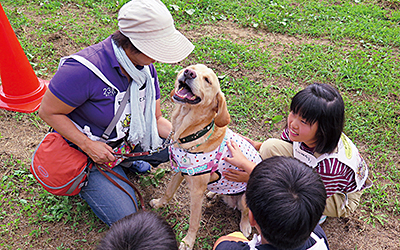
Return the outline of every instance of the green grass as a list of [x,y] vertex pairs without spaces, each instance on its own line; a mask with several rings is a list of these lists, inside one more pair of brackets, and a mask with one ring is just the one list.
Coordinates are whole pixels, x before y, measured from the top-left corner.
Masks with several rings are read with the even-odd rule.
[[[33,242],[48,232],[46,227],[41,226],[47,223],[57,223],[70,225],[71,230],[78,230],[77,226],[81,223],[87,224],[85,232],[89,232],[93,230],[101,232],[108,228],[104,225],[99,226],[99,220],[90,209],[89,206],[78,197],[56,196],[50,194],[42,189],[29,171],[27,164],[17,159],[14,159],[12,155],[8,158],[1,157],[8,174],[2,176],[0,184],[0,202],[2,205],[0,208],[0,219],[2,222],[0,226],[0,246],[15,249],[13,242],[21,240],[24,237],[31,236]],[[80,241],[85,241],[89,240],[83,235]],[[28,235],[19,234],[22,230]],[[21,223],[22,220],[29,223]]]
[[[345,133],[361,148],[373,174],[374,186],[366,190],[361,205],[362,219],[371,225],[384,224],[400,215],[400,202],[397,195],[400,191],[399,157],[400,127],[400,65],[399,61],[400,31],[399,0],[385,1],[319,1],[211,0],[194,0],[189,2],[182,0],[164,0],[174,17],[176,26],[183,32],[197,31],[208,35],[196,37],[192,40],[196,47],[192,54],[180,64],[169,65],[157,63],[163,103],[168,99],[177,72],[188,64],[204,63],[213,68],[219,77],[222,89],[226,96],[234,130],[259,140],[263,140],[280,131],[284,125],[291,97],[305,85],[315,82],[329,83],[337,87],[343,96],[346,107]],[[2,4],[22,46],[38,77],[49,79],[55,72],[60,58],[106,38],[117,28],[116,18],[118,10],[126,1],[83,0],[53,1],[43,0],[25,1],[3,0]],[[98,230],[95,217],[87,206],[77,197],[57,197],[49,195],[40,189],[27,170],[27,165],[9,156],[2,165],[12,170],[2,177],[0,218],[12,215],[14,219],[6,225],[1,224],[1,235],[7,237],[21,237],[12,233],[19,228],[22,218],[28,217],[31,224],[37,225],[41,222],[65,223],[74,227],[75,223],[86,223],[91,230]],[[258,31],[264,35],[236,41],[231,35],[204,31],[224,24],[226,22],[235,27]],[[16,120],[26,117],[38,127],[42,124],[36,113],[28,114],[15,113]],[[143,185],[158,185],[158,177],[150,176],[143,179]],[[46,234],[46,228],[37,226],[29,233],[34,236]],[[266,37],[275,36],[283,38],[290,37],[292,42],[280,40],[270,43],[266,41]],[[198,245],[208,246],[215,239],[198,239]],[[21,187],[28,187],[30,194],[21,197]],[[168,110],[163,110],[164,115],[168,118]],[[2,243],[1,247],[13,248]]]
[[368,3],[349,1],[345,1],[338,5],[336,1],[268,1],[260,0],[240,1],[196,0],[189,3],[182,1],[165,1],[166,4],[174,5],[175,14],[180,21],[193,23],[206,23],[229,19],[237,22],[245,26],[268,30],[270,32],[285,33],[291,35],[307,35],[317,37],[326,37],[333,40],[345,38],[350,38],[357,41],[363,40],[382,45],[392,44],[390,45],[400,46],[400,37],[398,36],[400,29],[398,23],[400,19],[400,15],[398,10],[391,11],[387,9],[382,9],[376,2]]

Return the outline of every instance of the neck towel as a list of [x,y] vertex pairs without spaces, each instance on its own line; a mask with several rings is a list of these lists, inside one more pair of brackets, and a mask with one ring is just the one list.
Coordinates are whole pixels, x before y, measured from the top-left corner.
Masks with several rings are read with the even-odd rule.
[[[130,94],[131,115],[128,141],[134,145],[140,144],[144,151],[157,148],[162,144],[162,139],[159,137],[155,113],[156,104],[155,95],[155,87],[151,80],[150,76],[147,72],[138,70],[126,54],[123,48],[116,45],[114,41],[112,41],[114,52],[118,62],[129,75],[132,79]],[[145,108],[144,112],[141,111],[139,103],[139,89],[145,84],[146,88],[145,99]]]

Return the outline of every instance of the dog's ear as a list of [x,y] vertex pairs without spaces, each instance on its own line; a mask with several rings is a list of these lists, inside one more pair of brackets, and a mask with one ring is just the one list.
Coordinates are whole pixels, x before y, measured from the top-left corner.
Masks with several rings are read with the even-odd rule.
[[170,92],[170,97],[172,101],[174,94],[175,96],[175,89],[174,89]]
[[230,120],[230,115],[228,111],[226,101],[223,93],[219,91],[216,97],[217,101],[217,114],[214,120],[216,125],[219,127],[223,127],[229,124]]

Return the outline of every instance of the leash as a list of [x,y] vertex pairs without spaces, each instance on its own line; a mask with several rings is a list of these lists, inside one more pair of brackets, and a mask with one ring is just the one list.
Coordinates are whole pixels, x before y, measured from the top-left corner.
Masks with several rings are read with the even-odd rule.
[[102,165],[96,164],[95,165],[96,167],[103,176],[105,177],[116,186],[128,195],[132,200],[135,206],[137,212],[138,210],[139,212],[138,206],[135,201],[131,194],[116,182],[109,176],[104,172],[106,171],[112,174],[126,183],[133,188],[137,195],[141,204],[141,207],[143,211],[145,211],[144,200],[141,194],[134,184],[130,181],[128,180],[124,177],[117,173],[107,166],[103,164]]
[[[209,123],[206,127],[199,131],[183,138],[180,138],[174,141],[171,139],[173,132],[171,131],[166,139],[163,143],[162,145],[155,149],[154,150],[152,149],[148,151],[139,152],[135,152],[126,154],[122,154],[114,153],[113,155],[116,157],[125,159],[130,158],[142,156],[151,155],[155,153],[159,153],[159,152],[176,143],[177,143],[180,148],[187,152],[188,152],[198,147],[202,144],[204,143],[210,138],[214,131],[215,126],[214,119],[213,119],[210,124]],[[192,148],[186,149],[183,148],[179,145],[193,141],[203,136],[208,132],[210,131],[211,129],[212,131],[206,139],[201,143],[191,147]]]
[[[141,204],[141,208],[145,211],[144,200],[141,194],[134,184],[130,181],[124,177],[117,173],[111,168],[104,164],[94,164],[101,174],[105,177],[117,187],[124,192],[130,197],[134,204],[137,212],[139,210],[138,206],[131,194],[116,182],[109,176],[105,173],[106,171],[112,174],[132,187],[135,192],[136,193]],[[154,153],[159,152],[172,145],[177,142],[171,140],[172,132],[172,130],[162,145],[155,149],[143,152],[138,152],[126,154],[122,154],[114,153],[114,156],[118,158],[122,158],[124,159],[134,157],[142,156],[146,155],[150,155]]]
[[152,149],[148,151],[139,152],[135,152],[126,154],[122,154],[114,153],[113,155],[116,157],[125,159],[135,157],[143,156],[147,155],[151,155],[155,153],[159,153],[159,152],[176,143],[178,142],[176,141],[172,141],[171,138],[173,132],[171,131],[166,139],[161,146],[160,146],[153,150]]

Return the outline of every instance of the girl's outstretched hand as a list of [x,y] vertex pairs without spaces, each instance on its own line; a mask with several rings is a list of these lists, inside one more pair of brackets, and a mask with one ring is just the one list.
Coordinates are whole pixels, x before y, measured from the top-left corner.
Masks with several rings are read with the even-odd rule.
[[262,142],[255,141],[243,135],[239,135],[246,140],[258,151],[259,151],[262,144]]
[[[225,157],[224,160],[232,165],[237,167],[243,170],[249,175],[252,171],[256,165],[256,163],[252,162],[246,158],[244,154],[241,151],[239,147],[235,142],[231,140],[232,141],[227,141],[227,145],[229,150],[231,153],[231,157]],[[223,174],[226,176],[227,171]]]

